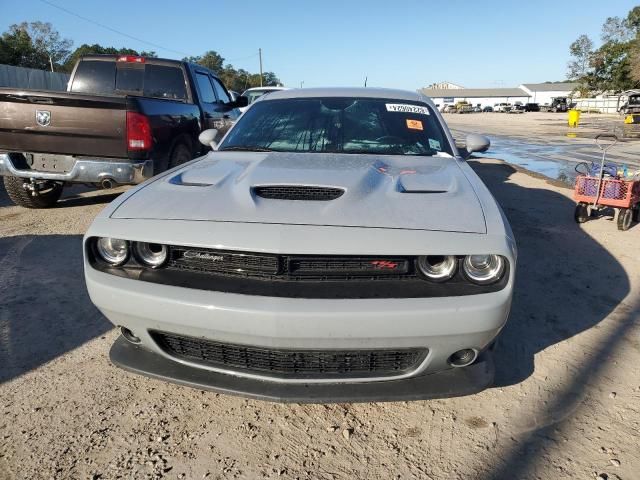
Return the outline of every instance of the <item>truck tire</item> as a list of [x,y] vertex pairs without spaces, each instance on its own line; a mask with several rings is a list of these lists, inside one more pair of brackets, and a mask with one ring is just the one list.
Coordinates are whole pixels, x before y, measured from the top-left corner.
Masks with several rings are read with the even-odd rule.
[[168,167],[170,169],[187,162],[193,158],[191,151],[188,146],[183,143],[178,143],[174,148],[171,154]]
[[63,184],[55,182],[50,182],[50,188],[34,196],[28,191],[23,188],[24,179],[19,177],[9,176],[4,176],[3,180],[6,191],[10,199],[17,205],[25,208],[36,209],[40,209],[49,208],[56,204],[62,194]]

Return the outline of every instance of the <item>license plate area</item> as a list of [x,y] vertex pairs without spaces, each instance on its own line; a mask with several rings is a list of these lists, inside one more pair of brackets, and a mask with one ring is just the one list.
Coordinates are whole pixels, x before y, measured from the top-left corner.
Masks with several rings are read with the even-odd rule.
[[32,170],[47,172],[64,173],[70,172],[75,164],[76,160],[73,156],[52,154],[30,153],[25,154],[27,163]]

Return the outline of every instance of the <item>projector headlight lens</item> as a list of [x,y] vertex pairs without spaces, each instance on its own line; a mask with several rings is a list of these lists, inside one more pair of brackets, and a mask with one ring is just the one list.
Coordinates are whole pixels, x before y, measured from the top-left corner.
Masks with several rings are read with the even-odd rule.
[[100,237],[96,243],[96,249],[101,258],[111,265],[116,266],[123,264],[127,260],[129,253],[129,242],[125,240],[106,237]]
[[451,255],[430,255],[418,257],[418,267],[424,276],[426,276],[429,280],[437,282],[443,282],[450,279],[455,275],[457,267],[457,261],[455,256]]
[[136,242],[134,245],[135,254],[138,259],[147,266],[154,268],[156,268],[164,264],[168,256],[168,250],[166,245],[154,243]]
[[464,272],[469,279],[475,283],[482,285],[490,284],[495,282],[500,279],[505,269],[505,260],[500,256],[492,254],[484,255],[470,255],[465,257],[463,264]]

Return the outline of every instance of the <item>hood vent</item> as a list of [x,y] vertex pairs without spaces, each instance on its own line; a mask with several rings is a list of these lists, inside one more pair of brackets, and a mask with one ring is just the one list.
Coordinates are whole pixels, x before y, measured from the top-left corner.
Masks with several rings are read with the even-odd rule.
[[276,185],[272,186],[261,186],[253,187],[253,191],[257,196],[268,199],[287,200],[325,201],[335,200],[344,194],[344,190],[340,188],[315,186],[283,185]]

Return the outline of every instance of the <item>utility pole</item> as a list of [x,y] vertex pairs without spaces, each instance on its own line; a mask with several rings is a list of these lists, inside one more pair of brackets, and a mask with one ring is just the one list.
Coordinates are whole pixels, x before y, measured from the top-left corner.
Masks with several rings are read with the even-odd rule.
[[262,88],[263,84],[263,72],[262,55],[262,51],[260,47],[259,49],[259,53],[260,71],[260,85]]
[[364,85],[365,89],[367,86],[368,76],[365,77]]
[[51,72],[54,72],[54,68],[52,60],[52,56],[50,54],[49,57],[50,64],[51,70]]
[[301,81],[300,83],[300,87],[302,90],[304,82],[305,81]]

